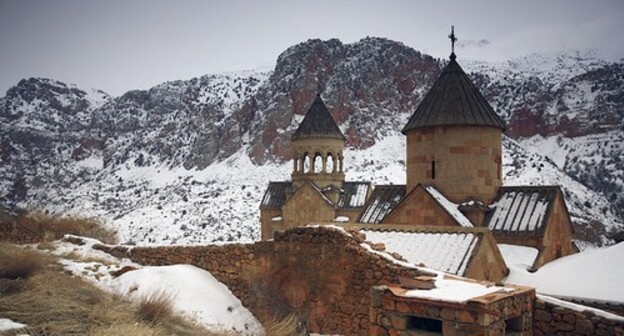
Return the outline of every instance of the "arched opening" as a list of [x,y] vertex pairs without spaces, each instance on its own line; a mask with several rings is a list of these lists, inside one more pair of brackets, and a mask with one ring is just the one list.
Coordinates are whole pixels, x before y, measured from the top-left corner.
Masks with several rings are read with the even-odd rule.
[[294,165],[293,169],[295,173],[298,173],[299,171],[299,160],[296,156],[293,160],[293,165]]
[[310,173],[310,172],[312,165],[310,157],[308,153],[306,153],[304,154],[303,169],[303,173]]
[[321,154],[317,152],[316,154],[315,152],[314,163],[313,172],[315,173],[319,173],[323,172],[323,158]]
[[328,173],[334,173],[335,171],[335,167],[333,154],[330,153],[327,158],[326,163],[326,168],[325,172]]

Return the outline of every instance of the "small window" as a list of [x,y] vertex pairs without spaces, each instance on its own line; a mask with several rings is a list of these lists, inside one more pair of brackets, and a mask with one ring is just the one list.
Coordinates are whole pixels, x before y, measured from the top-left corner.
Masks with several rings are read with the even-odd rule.
[[409,316],[407,323],[407,331],[412,335],[442,335],[442,321],[440,320],[414,316]]
[[435,160],[432,160],[431,163],[431,175],[432,179],[435,179]]
[[508,335],[520,335],[523,330],[522,316],[517,316],[519,317],[512,318],[505,321],[505,334]]

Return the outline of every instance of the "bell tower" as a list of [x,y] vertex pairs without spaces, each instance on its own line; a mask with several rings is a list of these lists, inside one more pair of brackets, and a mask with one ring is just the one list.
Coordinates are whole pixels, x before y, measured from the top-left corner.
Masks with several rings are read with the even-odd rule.
[[344,136],[336,124],[319,94],[312,103],[304,119],[292,136],[293,162],[292,182],[295,188],[299,187],[306,181],[312,181],[321,189],[332,186],[340,188],[345,181],[343,152],[345,141]]
[[407,137],[407,193],[421,183],[434,186],[453,202],[460,203],[472,198],[488,204],[492,202],[502,184],[502,172],[501,161],[502,135],[505,129],[504,123],[458,64],[454,50],[454,44],[457,39],[452,29],[451,35],[452,51],[449,62],[443,70],[440,76],[415,111],[402,131]]

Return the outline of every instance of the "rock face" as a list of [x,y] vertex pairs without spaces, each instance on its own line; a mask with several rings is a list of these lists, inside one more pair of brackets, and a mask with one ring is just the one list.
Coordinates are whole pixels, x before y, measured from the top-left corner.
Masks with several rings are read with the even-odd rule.
[[290,134],[295,130],[316,94],[321,92],[335,120],[347,138],[347,147],[366,148],[390,131],[400,129],[438,75],[442,64],[431,57],[420,53],[400,43],[378,38],[367,38],[353,44],[344,44],[334,39],[328,41],[312,40],[291,47],[279,56],[275,70],[266,85],[259,92],[255,100],[254,118],[251,123],[250,132],[251,142],[250,155],[256,163],[263,163],[269,160],[290,160]]
[[[132,212],[133,200],[123,201],[125,191],[143,200],[156,199],[166,204],[179,199],[185,203],[194,182],[206,184],[210,194],[220,195],[227,187],[213,187],[218,181],[191,181],[184,176],[184,187],[161,190],[138,183],[133,187],[129,186],[139,171],[184,169],[201,171],[218,162],[226,162],[235,153],[244,152],[257,165],[280,164],[290,159],[290,138],[316,94],[320,91],[333,117],[347,138],[347,146],[354,150],[366,149],[402,128],[440,72],[445,61],[432,58],[400,43],[380,38],[366,38],[352,44],[344,44],[338,40],[310,40],[289,48],[280,55],[273,71],[208,75],[189,80],[167,82],[144,91],[135,90],[114,98],[100,91],[82,89],[49,79],[33,78],[21,81],[0,99],[0,203],[8,207],[42,205],[60,212],[68,208],[63,203],[85,203],[72,192],[82,186],[93,204],[107,204],[106,208],[119,210],[115,217]],[[624,178],[621,173],[622,141],[618,139],[624,117],[624,64],[606,62],[590,55],[569,53],[555,56],[535,55],[499,64],[463,61],[460,53],[458,61],[507,123],[507,134],[518,139],[539,136],[544,138],[563,137],[560,142],[571,145],[557,166],[616,204],[623,203]],[[610,133],[607,143],[595,139]],[[593,166],[589,160],[593,154],[600,156]],[[618,221],[624,216],[624,207],[620,207]],[[597,169],[583,169],[587,166],[601,167]],[[245,190],[250,199],[257,197]],[[198,191],[198,197],[209,197]],[[551,158],[560,154],[547,153]]]

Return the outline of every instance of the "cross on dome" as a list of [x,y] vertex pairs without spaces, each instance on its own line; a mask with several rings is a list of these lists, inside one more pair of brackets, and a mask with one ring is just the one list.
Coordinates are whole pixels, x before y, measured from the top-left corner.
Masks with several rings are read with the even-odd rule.
[[457,58],[456,57],[454,51],[454,45],[457,40],[458,40],[455,34],[454,33],[454,27],[452,24],[451,29],[451,34],[447,37],[451,40],[452,52],[450,58],[453,59]]

